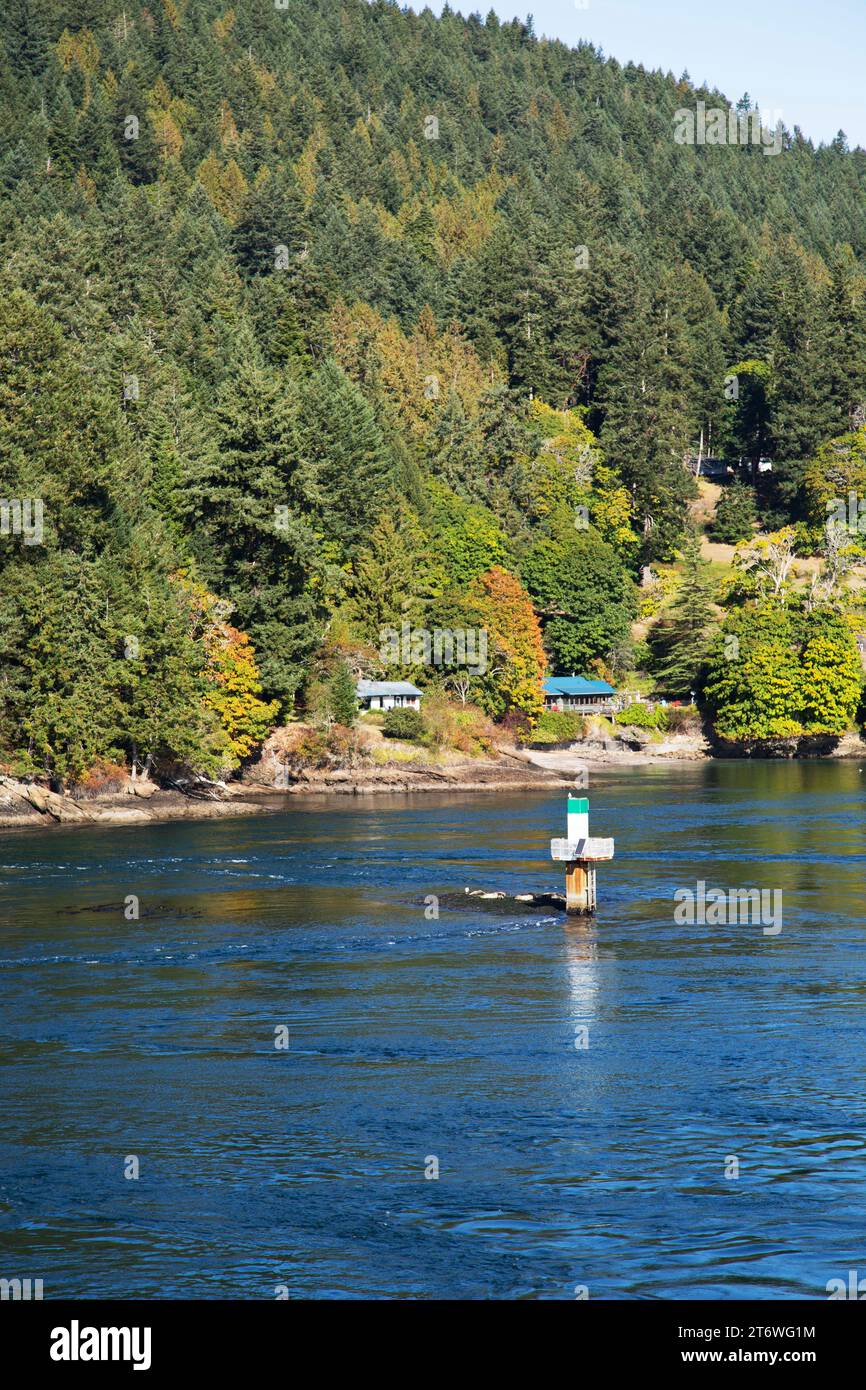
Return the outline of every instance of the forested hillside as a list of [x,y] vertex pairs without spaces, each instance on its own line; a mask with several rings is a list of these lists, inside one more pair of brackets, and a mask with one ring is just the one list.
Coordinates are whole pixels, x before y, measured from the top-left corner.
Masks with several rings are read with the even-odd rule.
[[[549,669],[624,674],[649,656],[633,648],[640,568],[688,553],[687,508],[697,489],[685,460],[708,453],[737,465],[761,523],[804,553],[822,548],[825,502],[866,484],[866,152],[784,131],[781,148],[678,145],[672,136],[677,109],[729,106],[737,97],[535,37],[529,22],[414,13],[366,0],[5,0],[0,19],[0,495],[10,501],[0,545],[0,747],[7,767],[69,780],[104,759],[219,770],[238,765],[301,700],[320,708],[343,671],[430,681],[447,673],[381,658],[385,626],[487,630],[491,655],[470,696],[491,715],[538,714],[543,635]],[[831,582],[774,642],[809,652],[831,685],[839,658],[857,688],[837,591]],[[678,673],[681,694],[698,678],[712,616],[707,604],[691,667]],[[759,566],[750,565],[733,604],[763,600]],[[815,612],[836,623],[814,657]],[[829,726],[821,709],[788,718],[805,729]],[[755,693],[741,688],[723,698],[752,708]],[[13,500],[27,503],[32,529],[17,524]],[[665,629],[682,645],[682,612]]]

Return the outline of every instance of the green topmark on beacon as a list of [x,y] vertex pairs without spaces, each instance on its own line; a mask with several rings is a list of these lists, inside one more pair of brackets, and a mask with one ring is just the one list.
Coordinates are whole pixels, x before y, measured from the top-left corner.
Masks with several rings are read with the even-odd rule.
[[590,838],[589,833],[589,799],[568,794],[567,803],[567,834],[565,839],[556,838],[551,840],[551,856],[554,861],[564,861],[566,866],[566,911],[573,914],[590,915],[596,911],[596,862],[614,858],[614,840],[610,838]]

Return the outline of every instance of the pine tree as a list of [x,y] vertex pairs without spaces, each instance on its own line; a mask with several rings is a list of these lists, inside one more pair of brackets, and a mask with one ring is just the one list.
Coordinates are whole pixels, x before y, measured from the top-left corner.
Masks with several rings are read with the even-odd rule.
[[417,520],[405,502],[395,495],[390,506],[383,511],[370,532],[368,542],[355,557],[347,583],[348,593],[347,609],[358,632],[378,646],[381,642],[381,631],[385,626],[417,621],[423,611],[423,600],[429,589],[424,577],[429,563],[425,551],[425,539]]
[[76,171],[80,162],[81,154],[78,136],[78,114],[66,83],[60,85],[51,119],[49,141],[52,169],[59,174],[70,178]]
[[297,187],[276,175],[267,173],[247,193],[232,232],[232,251],[244,275],[248,277],[292,273],[298,254],[304,250],[310,236],[300,192]]
[[734,545],[753,536],[757,513],[754,493],[751,488],[736,482],[722,490],[710,530],[712,537],[715,541]]
[[372,410],[359,389],[351,382],[332,359],[316,371],[301,387],[297,420],[299,449],[310,468],[318,491],[317,522],[338,563],[358,552],[382,507],[394,477],[394,460]]
[[831,281],[828,290],[828,323],[831,356],[830,360],[831,394],[840,420],[839,433],[844,432],[848,422],[858,410],[866,420],[866,278],[849,245],[838,248],[830,264]]
[[634,496],[635,528],[643,534],[643,559],[668,559],[682,530],[686,500],[693,488],[683,462],[690,440],[682,363],[687,350],[682,324],[667,322],[663,304],[636,304],[633,317],[623,326],[599,376],[598,398],[604,418],[599,441],[606,458],[616,467]]
[[215,410],[218,452],[206,460],[189,493],[189,517],[195,524],[194,544],[209,584],[234,602],[243,628],[249,632],[256,649],[266,698],[278,698],[287,712],[318,634],[318,615],[314,584],[320,564],[309,516],[319,497],[312,471],[304,459],[295,416],[293,382],[264,366],[252,343],[241,334],[235,373],[220,393]]
[[112,125],[115,145],[123,174],[133,184],[149,183],[156,177],[159,165],[157,148],[148,114],[148,103],[145,84],[136,70],[131,66],[123,73],[115,96]]
[[667,614],[656,622],[648,640],[652,655],[652,669],[658,689],[669,696],[691,698],[700,690],[706,666],[714,617],[712,598],[713,585],[709,575],[709,564],[701,558],[698,537],[689,534],[683,548],[683,567],[681,584]]
[[47,63],[49,42],[45,0],[7,0],[4,17],[4,49],[9,62],[15,71],[35,75],[41,73]]
[[330,706],[333,717],[337,723],[350,727],[354,724],[357,713],[357,699],[355,683],[345,661],[339,661],[330,684]]

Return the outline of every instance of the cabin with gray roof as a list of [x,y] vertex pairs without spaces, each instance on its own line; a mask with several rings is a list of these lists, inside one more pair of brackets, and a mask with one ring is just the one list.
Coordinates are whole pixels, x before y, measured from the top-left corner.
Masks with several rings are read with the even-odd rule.
[[403,708],[405,707],[419,709],[422,696],[422,692],[410,682],[400,681],[383,681],[361,680],[357,682],[356,692],[361,710]]

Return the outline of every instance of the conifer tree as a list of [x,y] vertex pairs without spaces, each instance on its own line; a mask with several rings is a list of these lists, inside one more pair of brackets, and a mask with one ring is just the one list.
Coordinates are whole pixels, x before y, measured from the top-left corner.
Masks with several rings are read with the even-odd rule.
[[757,515],[753,490],[741,483],[736,482],[724,489],[717,504],[715,515],[710,530],[713,539],[719,542],[735,545],[752,536]]
[[357,713],[357,699],[355,683],[345,661],[339,661],[330,684],[330,699],[331,711],[336,722],[350,728],[354,724]]
[[194,545],[209,583],[233,602],[244,630],[248,631],[256,648],[266,698],[277,697],[286,711],[303,676],[303,665],[317,639],[317,609],[313,586],[319,563],[309,516],[319,497],[313,475],[304,458],[296,424],[293,383],[262,363],[247,339],[240,338],[236,373],[225,385],[215,406],[218,453],[205,461],[189,492],[189,514],[195,525]]
[[299,451],[310,468],[310,477],[315,479],[317,525],[339,563],[355,554],[362,546],[394,479],[394,461],[373,412],[363,395],[332,359],[324,363],[300,388],[297,421]]
[[652,656],[652,669],[658,689],[669,696],[688,699],[700,691],[705,671],[714,617],[712,598],[713,585],[709,575],[709,564],[701,558],[697,535],[688,534],[682,552],[683,566],[680,586],[666,614],[656,622],[648,639]]

